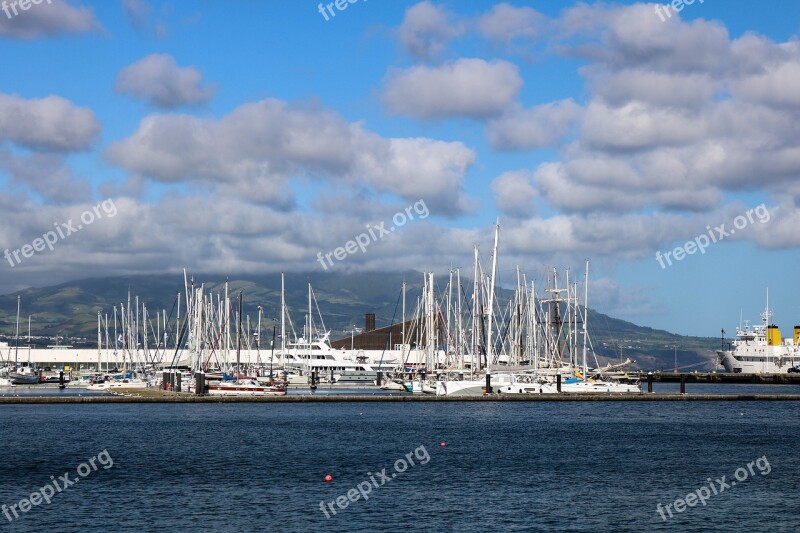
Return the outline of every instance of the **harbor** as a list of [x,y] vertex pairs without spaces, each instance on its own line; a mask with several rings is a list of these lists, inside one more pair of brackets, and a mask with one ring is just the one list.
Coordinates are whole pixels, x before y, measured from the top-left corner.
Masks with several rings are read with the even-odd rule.
[[[643,392],[638,394],[612,393],[572,393],[563,391],[549,394],[506,394],[495,392],[479,395],[436,395],[383,390],[374,384],[357,386],[320,383],[313,389],[307,386],[292,385],[285,395],[222,395],[200,394],[155,388],[121,388],[110,391],[88,391],[81,385],[69,385],[63,389],[53,384],[0,387],[0,404],[48,404],[173,403],[324,403],[385,402],[391,403],[426,402],[500,402],[533,401],[537,402],[604,401],[616,402],[625,401],[639,402],[666,401],[800,401],[800,383],[793,374],[768,376],[759,375],[680,373],[667,375],[651,373],[652,382],[643,376]],[[629,374],[628,379],[639,379]]]

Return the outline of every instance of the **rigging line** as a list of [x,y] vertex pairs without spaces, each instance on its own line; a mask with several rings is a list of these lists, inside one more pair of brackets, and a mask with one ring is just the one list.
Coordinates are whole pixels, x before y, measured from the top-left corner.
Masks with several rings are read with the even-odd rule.
[[382,365],[384,355],[386,351],[391,337],[391,333],[394,322],[397,312],[397,310],[400,304],[402,295],[402,289],[398,295],[398,297],[390,324],[390,325],[387,331],[387,335],[384,344],[384,348],[381,355],[378,365]]

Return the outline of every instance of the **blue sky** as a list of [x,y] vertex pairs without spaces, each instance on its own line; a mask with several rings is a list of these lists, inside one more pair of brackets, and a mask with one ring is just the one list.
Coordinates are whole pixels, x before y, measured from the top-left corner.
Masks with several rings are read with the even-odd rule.
[[[503,282],[512,282],[517,265],[538,283],[553,266],[581,272],[584,258],[592,259],[590,305],[614,316],[684,334],[716,336],[722,327],[731,332],[741,316],[758,321],[768,287],[776,321],[786,331],[800,320],[797,279],[800,110],[800,3],[698,0],[662,22],[654,3],[616,3],[358,0],[325,21],[314,1],[45,1],[11,17],[0,11],[0,252],[10,251],[0,264],[0,292],[99,275],[192,271],[229,273],[321,270],[316,254],[330,252],[373,225],[422,199],[431,213],[332,265],[330,269],[471,271],[474,243],[488,262],[494,220],[501,223],[499,270]],[[752,219],[735,234],[662,270],[655,256],[690,241],[762,204],[770,216]],[[45,248],[22,257],[21,247],[106,200],[115,208],[96,212],[91,223]]]

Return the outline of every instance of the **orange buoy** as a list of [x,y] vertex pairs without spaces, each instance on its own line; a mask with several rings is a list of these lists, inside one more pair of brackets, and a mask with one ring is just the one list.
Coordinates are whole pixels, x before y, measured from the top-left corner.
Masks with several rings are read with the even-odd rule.
[[324,479],[327,482],[331,482],[333,479],[333,477],[329,474],[327,474]]

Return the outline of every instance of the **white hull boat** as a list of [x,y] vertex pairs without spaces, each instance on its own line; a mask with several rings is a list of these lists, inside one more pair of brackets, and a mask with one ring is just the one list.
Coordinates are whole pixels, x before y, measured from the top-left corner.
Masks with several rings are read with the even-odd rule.
[[231,396],[282,396],[286,395],[286,387],[279,385],[263,384],[254,379],[250,380],[239,380],[208,385],[208,392],[210,395]]
[[110,391],[122,389],[143,389],[148,388],[148,382],[140,379],[132,379],[126,378],[124,379],[114,379],[102,382],[103,383],[92,383],[86,387],[87,390],[92,391]]

